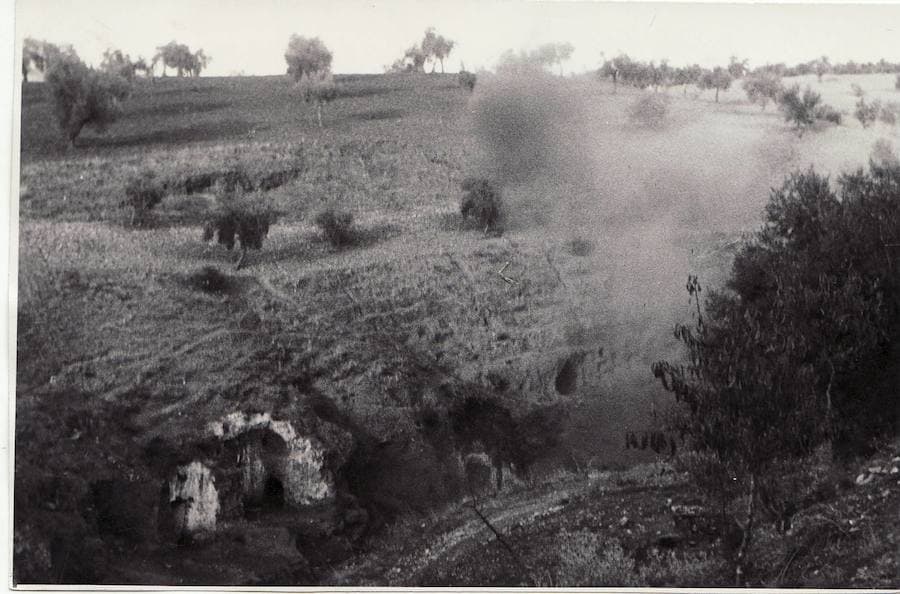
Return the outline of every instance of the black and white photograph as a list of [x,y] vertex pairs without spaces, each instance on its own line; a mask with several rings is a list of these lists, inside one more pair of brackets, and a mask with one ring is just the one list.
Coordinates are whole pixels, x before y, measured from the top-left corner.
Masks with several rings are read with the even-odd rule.
[[897,589],[900,574],[900,4],[465,0],[11,0],[11,133],[8,276],[8,584],[13,587],[514,588]]

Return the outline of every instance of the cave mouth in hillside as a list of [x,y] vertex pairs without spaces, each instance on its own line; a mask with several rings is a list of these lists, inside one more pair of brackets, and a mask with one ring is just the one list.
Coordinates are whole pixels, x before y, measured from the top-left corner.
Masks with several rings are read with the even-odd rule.
[[263,511],[271,511],[283,509],[285,502],[285,491],[281,480],[273,476],[269,476],[265,482],[260,506]]
[[556,375],[555,382],[555,388],[558,393],[562,395],[570,395],[576,391],[578,383],[578,361],[576,356],[570,356],[563,364]]

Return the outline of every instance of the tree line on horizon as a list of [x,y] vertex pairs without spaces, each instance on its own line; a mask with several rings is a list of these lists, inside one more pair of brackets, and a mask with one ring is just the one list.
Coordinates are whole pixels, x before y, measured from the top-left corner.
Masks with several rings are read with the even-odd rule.
[[599,77],[611,80],[615,88],[621,83],[641,89],[680,86],[686,95],[688,85],[694,85],[703,90],[715,89],[717,103],[720,91],[728,90],[734,81],[739,79],[770,80],[815,74],[820,82],[825,74],[883,74],[900,73],[900,62],[895,63],[882,59],[877,62],[857,63],[852,61],[832,64],[827,56],[790,67],[783,63],[767,64],[750,69],[747,60],[732,56],[728,65],[705,68],[697,64],[674,67],[669,64],[667,60],[646,62],[633,59],[626,54],[620,54],[614,58],[606,60],[596,72]]
[[[167,73],[166,69],[170,68],[176,71],[178,77],[185,76],[198,77],[211,61],[202,48],[194,52],[185,44],[172,41],[156,48],[156,52],[149,61],[141,55],[136,59],[118,49],[110,48],[104,51],[98,70],[133,81],[139,74],[151,79],[159,64],[162,68],[161,76],[165,77]],[[49,42],[32,38],[26,38],[23,43],[21,71],[24,82],[28,82],[29,73],[34,70],[46,75],[54,63],[61,59],[80,59],[71,44],[59,45]]]
[[[643,62],[622,53],[613,58],[605,60],[596,73],[602,77],[611,79],[616,86],[620,82],[640,88],[694,84],[703,88],[723,90],[733,80],[742,78],[745,74],[764,73],[787,77],[816,74],[820,81],[824,75],[900,73],[900,63],[881,59],[876,62],[831,62],[827,55],[791,66],[784,63],[769,63],[750,69],[747,61],[732,56],[728,65],[705,68],[697,64],[674,67],[666,60]],[[158,65],[162,66],[161,76],[166,77],[168,68],[175,70],[178,76],[199,76],[212,60],[201,48],[193,53],[187,45],[172,41],[159,47],[149,61],[141,55],[135,60],[121,50],[110,48],[105,51],[99,68],[132,80],[139,74],[152,79]],[[425,72],[428,65],[434,74],[439,63],[444,73],[444,61],[456,46],[456,42],[436,32],[435,27],[429,27],[421,40],[408,48],[400,58],[383,68],[386,73],[411,72]],[[574,53],[574,46],[569,42],[545,43],[530,52],[508,50],[500,56],[495,69],[501,70],[527,63],[550,67],[562,65]],[[48,41],[26,38],[23,43],[22,62],[22,76],[26,83],[32,69],[42,73],[59,57],[77,55],[71,44],[57,45]],[[331,53],[317,36],[309,38],[293,35],[290,39],[306,40],[304,46],[289,47],[289,52],[296,54],[298,50],[308,51],[314,63]]]
[[[118,49],[107,48],[98,67],[85,65],[71,45],[59,45],[27,37],[23,43],[22,76],[25,83],[32,68],[42,73],[53,88],[57,121],[71,144],[86,125],[101,131],[117,118],[136,78],[140,75],[152,81],[159,65],[165,78],[169,68],[178,76],[198,77],[212,60],[202,48],[192,52],[190,47],[174,40],[158,47],[150,61],[141,56],[136,59]],[[704,68],[696,64],[673,68],[667,60],[643,62],[621,54],[605,61],[596,72],[598,77],[611,80],[614,92],[622,84],[642,89],[681,86],[685,95],[689,84],[703,90],[715,90],[715,102],[719,101],[720,92],[729,89],[735,80],[743,79],[748,99],[764,108],[770,101],[779,103],[797,97],[793,103],[803,108],[803,97],[782,86],[781,77],[816,74],[820,81],[825,74],[900,73],[900,64],[887,61],[833,63],[825,56],[791,67],[781,63],[749,68],[748,61],[732,56],[727,66]],[[295,34],[290,37],[285,55],[288,75],[293,78],[301,100],[314,105],[321,127],[323,105],[337,97],[331,66],[334,55],[318,37],[305,37]],[[401,57],[385,68],[386,73],[424,73],[429,63],[433,74],[439,64],[444,73],[444,62],[457,44],[429,26],[420,41],[408,48]],[[561,76],[563,63],[571,58],[575,46],[566,42],[544,44],[528,52],[508,50],[502,54],[496,66],[497,73],[519,73],[530,68],[549,69],[558,67]],[[834,114],[827,114],[807,105],[808,109],[788,110],[801,131],[817,119],[835,120]],[[463,68],[459,75],[459,85],[472,91],[477,77]]]

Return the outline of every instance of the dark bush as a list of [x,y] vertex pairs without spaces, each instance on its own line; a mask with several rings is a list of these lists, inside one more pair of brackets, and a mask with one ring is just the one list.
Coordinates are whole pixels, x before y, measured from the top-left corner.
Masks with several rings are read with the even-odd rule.
[[217,181],[219,192],[223,192],[230,194],[237,192],[252,192],[255,188],[252,180],[249,175],[242,167],[238,166],[221,174]]
[[669,99],[667,95],[658,93],[648,93],[644,94],[630,106],[628,112],[630,121],[634,124],[646,127],[655,128],[662,126],[668,113]]
[[539,406],[524,414],[514,415],[508,407],[496,400],[478,395],[468,395],[449,406],[446,412],[449,428],[458,450],[465,451],[474,445],[481,445],[497,470],[498,489],[502,489],[502,465],[511,463],[520,476],[526,475],[536,462],[560,446],[560,439],[569,409],[563,405]]
[[895,80],[895,88],[896,90],[900,90],[900,74],[897,74]]
[[583,237],[576,237],[569,241],[567,245],[572,255],[583,257],[590,255],[594,250],[594,245],[592,241]]
[[183,188],[185,194],[190,195],[195,193],[204,192],[212,188],[219,176],[218,173],[200,173],[187,176],[182,182],[178,182],[172,183],[173,187]]
[[280,170],[271,172],[263,176],[259,179],[258,188],[261,191],[269,191],[280,187],[300,176],[303,170],[300,166],[288,169]]
[[785,117],[785,121],[793,123],[800,136],[815,123],[817,111],[821,103],[821,96],[807,87],[801,94],[799,85],[794,85],[781,93],[778,100],[779,106]]
[[864,128],[866,128],[877,120],[881,110],[881,105],[879,101],[874,101],[871,103],[867,103],[864,98],[860,98],[856,105],[855,116],[860,122]]
[[832,106],[823,104],[818,106],[816,110],[816,119],[827,121],[834,124],[839,125],[842,123],[842,114],[834,108]]
[[149,212],[160,203],[165,195],[165,187],[162,181],[158,180],[155,173],[149,170],[145,170],[130,177],[125,184],[125,190],[126,199],[121,203],[132,208],[131,224],[139,226],[146,224]]
[[354,218],[351,212],[337,209],[332,206],[318,213],[315,219],[315,223],[321,230],[326,240],[334,247],[339,248],[352,245],[356,241],[357,235],[353,225]]
[[898,116],[900,113],[900,104],[892,102],[883,105],[878,115],[878,119],[883,123],[890,126],[895,126],[897,122]]
[[231,251],[238,241],[242,249],[261,249],[264,240],[267,236],[271,225],[278,219],[278,213],[258,194],[230,194],[226,193],[220,196],[218,204],[210,213],[204,229],[203,239],[208,242],[217,236],[217,241]]
[[457,78],[459,86],[468,90],[473,91],[477,81],[477,76],[473,73],[464,70],[459,72]]
[[486,232],[500,230],[502,223],[502,206],[500,192],[494,188],[492,183],[485,179],[469,177],[462,181],[461,187],[463,194],[460,206],[460,211],[464,219],[473,221]]

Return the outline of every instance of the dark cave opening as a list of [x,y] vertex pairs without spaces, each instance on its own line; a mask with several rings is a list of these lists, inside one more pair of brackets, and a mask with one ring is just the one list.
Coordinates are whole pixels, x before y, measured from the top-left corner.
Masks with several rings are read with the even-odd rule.
[[261,503],[261,507],[263,511],[270,511],[282,509],[285,503],[285,498],[284,487],[281,481],[277,478],[273,476],[269,476],[266,480],[264,486]]

